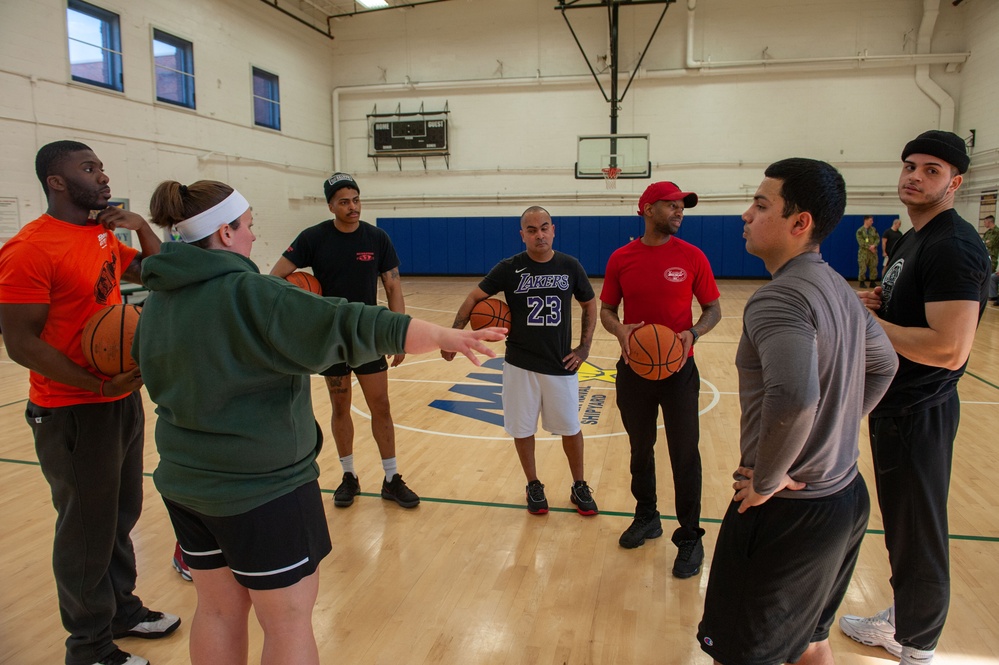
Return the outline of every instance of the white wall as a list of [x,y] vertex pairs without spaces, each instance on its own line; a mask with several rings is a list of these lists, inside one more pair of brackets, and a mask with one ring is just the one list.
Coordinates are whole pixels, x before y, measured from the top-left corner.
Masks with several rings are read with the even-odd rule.
[[969,5],[966,17],[967,41],[972,54],[961,75],[963,83],[960,104],[958,110],[959,125],[966,130],[976,129],[976,144],[973,150],[972,164],[963,187],[965,194],[959,203],[959,209],[967,220],[975,222],[988,211],[980,213],[978,200],[983,190],[995,192],[999,183],[999,65],[999,6],[993,3],[977,0]]
[[[303,200],[300,193],[319,189],[331,166],[331,131],[329,97],[334,78],[329,68],[332,42],[262,4],[245,0],[94,0],[94,4],[121,15],[124,94],[71,82],[67,57],[66,7],[65,0],[6,0],[0,4],[0,142],[4,147],[0,169],[0,196],[18,196],[22,225],[38,216],[47,207],[33,168],[36,149],[52,140],[73,139],[89,144],[104,162],[114,196],[129,199],[131,208],[145,215],[153,188],[165,178],[190,183],[199,179],[220,179],[240,189],[250,200],[261,223],[253,256],[263,268],[273,263],[299,229],[322,218],[326,211],[322,202]],[[153,27],[194,42],[197,109],[193,111],[155,101],[151,46]],[[257,66],[280,76],[281,132],[253,127],[251,94],[251,66]]]
[[[572,178],[577,135],[608,132],[608,110],[562,17],[546,0],[510,0],[495,4],[473,1],[432,5],[383,17],[370,14],[334,24],[338,86],[334,110],[340,134],[339,165],[359,177],[369,212],[407,215],[516,213],[529,203],[549,204],[555,214],[585,214],[597,206],[603,214],[629,214],[648,180],[619,180],[615,196],[607,193],[603,183]],[[691,15],[684,1],[671,7],[620,110],[619,132],[650,133],[654,179],[672,179],[702,195],[701,213],[740,213],[770,161],[794,155],[826,159],[842,169],[850,187],[850,213],[902,213],[895,194],[899,154],[905,142],[924,130],[941,126],[940,107],[916,85],[914,61],[888,66],[878,57],[915,55],[924,6],[922,0],[843,1],[803,0],[701,0]],[[446,99],[451,113],[451,170],[432,157],[426,172],[419,160],[404,161],[401,174],[394,162],[381,160],[379,173],[367,156],[367,113],[402,107],[403,111],[441,108]],[[967,0],[960,8],[941,0],[932,41],[933,53],[961,53],[972,48],[967,24],[999,21],[999,5],[985,0]],[[662,8],[621,7],[621,67],[630,72]],[[607,51],[605,11],[584,9],[566,12],[592,61]],[[967,83],[960,67],[940,64],[930,66],[931,78],[961,108],[961,99],[995,80],[994,67]],[[712,69],[686,67],[688,21],[692,15],[692,59],[711,62]],[[975,50],[996,50],[996,31],[982,28]],[[982,114],[977,130],[997,134],[999,122]],[[960,114],[953,130],[965,136],[969,128]],[[785,65],[785,59],[841,59]],[[747,63],[739,68],[713,67],[721,63]]]
[[[620,180],[612,193],[602,182],[573,179],[577,135],[607,133],[609,111],[562,17],[550,0],[460,0],[333,21],[333,42],[256,0],[93,0],[99,6],[121,13],[125,56],[125,93],[118,95],[68,81],[64,0],[7,0],[0,5],[0,196],[18,196],[22,224],[45,209],[32,166],[36,148],[53,139],[74,138],[91,144],[106,163],[115,195],[131,199],[133,209],[144,213],[151,190],[162,179],[218,178],[239,187],[254,205],[260,237],[253,256],[266,270],[298,230],[327,216],[320,187],[338,154],[339,167],[355,174],[363,190],[366,220],[383,216],[511,215],[532,203],[544,204],[556,214],[630,214],[647,180]],[[794,155],[826,159],[840,167],[849,182],[850,213],[901,214],[895,191],[899,153],[906,140],[942,122],[939,106],[917,87],[913,62],[886,67],[878,57],[915,55],[924,0],[699,0],[692,15],[683,0],[671,6],[620,111],[619,132],[650,133],[654,178],[672,179],[702,195],[701,213],[741,213],[770,161]],[[955,101],[955,132],[979,131],[967,196],[958,203],[969,220],[977,217],[977,191],[994,185],[999,177],[999,100],[995,62],[999,61],[999,3],[989,0],[941,1],[932,41],[932,53],[971,53],[964,65],[930,65],[931,78]],[[447,101],[450,111],[451,169],[439,158],[404,160],[401,173],[393,160],[380,160],[378,172],[367,154],[367,115],[373,111],[438,109]],[[154,102],[150,40],[153,26],[195,42],[198,108],[193,112]],[[253,64],[281,76],[282,132],[253,128],[249,70]],[[630,74],[662,7],[621,7],[621,70]],[[567,13],[592,62],[609,51],[605,11],[581,8]],[[690,57],[710,66],[688,67],[688,25],[691,29]],[[744,63],[733,70],[719,63]],[[784,62],[818,58],[824,62]]]

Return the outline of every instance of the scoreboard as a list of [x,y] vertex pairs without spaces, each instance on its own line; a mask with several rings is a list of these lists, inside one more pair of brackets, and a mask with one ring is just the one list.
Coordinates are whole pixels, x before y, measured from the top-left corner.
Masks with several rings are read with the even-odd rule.
[[448,155],[448,129],[447,112],[439,113],[387,114],[377,114],[369,115],[369,157],[400,155]]

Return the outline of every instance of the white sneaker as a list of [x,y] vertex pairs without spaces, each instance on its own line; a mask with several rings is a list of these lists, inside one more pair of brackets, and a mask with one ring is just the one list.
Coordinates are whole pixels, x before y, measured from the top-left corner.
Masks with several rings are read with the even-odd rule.
[[932,662],[934,654],[934,650],[920,650],[907,646],[902,647],[900,665],[928,665]]
[[895,657],[901,657],[903,648],[895,639],[895,620],[894,605],[893,605],[871,617],[863,617],[851,615],[842,616],[839,623],[841,629],[847,636],[860,643],[870,646],[878,646],[882,647]]
[[146,639],[158,639],[170,635],[179,627],[181,620],[177,615],[155,611],[149,611],[144,619],[129,630],[119,633],[113,633],[113,638],[136,637]]
[[114,652],[93,665],[149,665],[149,661],[136,655],[133,655],[116,648]]

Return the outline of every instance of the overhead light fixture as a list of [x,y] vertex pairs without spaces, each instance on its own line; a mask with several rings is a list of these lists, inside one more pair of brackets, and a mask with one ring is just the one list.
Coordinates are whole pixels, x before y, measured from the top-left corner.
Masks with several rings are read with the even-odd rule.
[[360,4],[366,8],[371,9],[376,9],[385,8],[389,6],[387,0],[355,0]]

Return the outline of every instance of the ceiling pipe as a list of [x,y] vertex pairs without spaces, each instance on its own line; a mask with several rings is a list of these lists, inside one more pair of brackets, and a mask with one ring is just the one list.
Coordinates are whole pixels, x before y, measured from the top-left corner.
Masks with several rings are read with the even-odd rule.
[[[939,108],[938,128],[945,131],[953,131],[955,124],[955,103],[952,97],[931,78],[928,63],[916,66],[915,83]],[[932,37],[939,12],[940,0],[924,0],[923,4],[924,8],[923,15],[917,35],[917,54],[928,54],[931,50]]]
[[[647,71],[636,77],[642,79],[669,79],[693,76],[718,75],[727,76],[768,74],[782,72],[809,73],[864,68],[916,67],[916,85],[941,108],[941,128],[952,127],[954,102],[947,93],[929,78],[929,66],[936,64],[963,64],[970,56],[969,52],[937,54],[930,53],[930,38],[923,35],[926,30],[931,36],[938,10],[932,12],[931,20],[926,20],[929,14],[925,13],[920,29],[916,54],[869,56],[869,55],[730,61],[698,61],[693,56],[693,49],[696,0],[687,0],[688,18],[685,68]],[[334,88],[332,93],[333,159],[334,170],[341,169],[340,99],[343,95],[461,89],[540,86],[584,86],[592,83],[592,78],[585,75],[543,77],[539,74],[534,77],[503,79],[479,79],[342,86]],[[937,6],[940,0],[924,0],[924,9]],[[621,77],[629,77],[631,72],[622,72]]]

